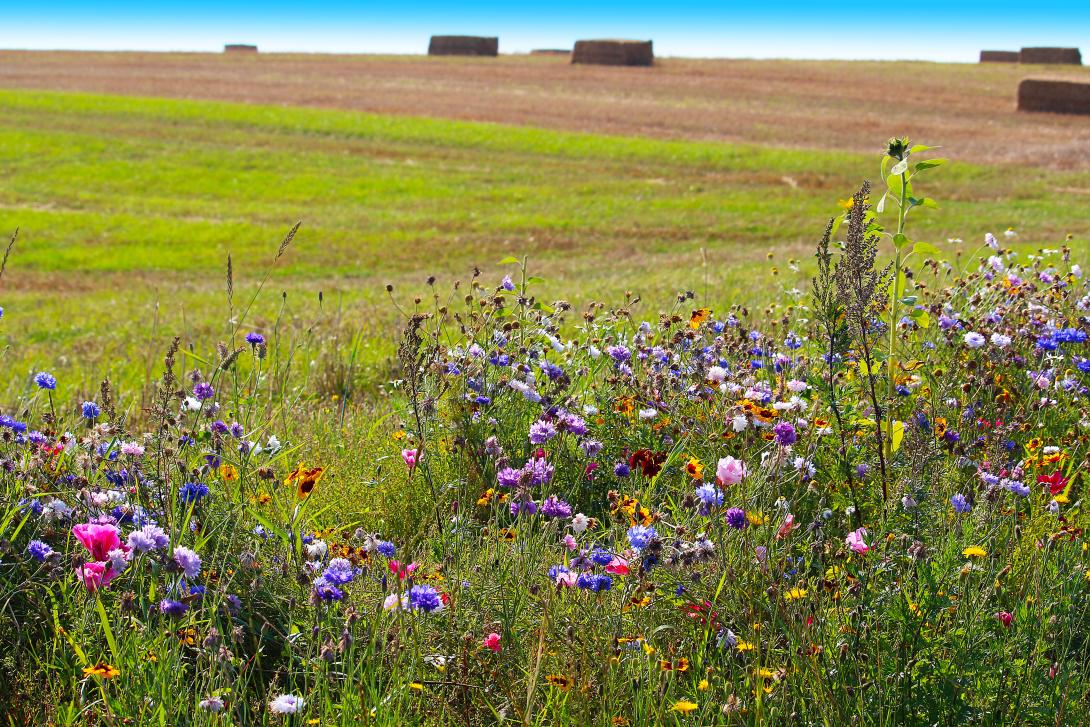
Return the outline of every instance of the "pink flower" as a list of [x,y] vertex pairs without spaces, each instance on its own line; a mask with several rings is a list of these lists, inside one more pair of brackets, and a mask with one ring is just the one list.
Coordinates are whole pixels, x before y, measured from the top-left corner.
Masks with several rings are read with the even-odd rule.
[[1005,627],[1010,627],[1012,623],[1013,619],[1013,614],[1009,612],[1005,611],[1001,611],[994,614],[997,619],[1002,622]]
[[718,460],[717,468],[717,478],[720,484],[724,486],[739,484],[747,474],[747,470],[746,466],[742,461],[730,456]]
[[73,534],[90,553],[95,561],[106,561],[110,559],[109,552],[121,546],[118,529],[115,525],[91,524],[76,524],[72,530]]
[[852,551],[859,554],[864,554],[870,550],[870,546],[865,543],[864,539],[867,534],[866,529],[862,527],[846,535],[845,542]]
[[781,540],[787,537],[794,528],[796,527],[793,514],[788,513],[785,518],[783,523],[777,532],[775,536],[777,540]]
[[606,572],[618,575],[629,575],[630,570],[627,562],[619,557],[615,556],[611,562],[605,566]]
[[397,576],[399,580],[403,580],[412,575],[414,571],[418,568],[418,564],[414,562],[406,565],[397,560],[392,560],[388,561],[388,570]]
[[403,449],[401,454],[406,465],[411,469],[415,467],[417,463],[418,449]]
[[578,578],[578,573],[567,571],[569,572],[558,573],[556,576],[556,582],[558,586],[571,588],[575,586]]
[[95,592],[101,588],[106,587],[116,574],[108,563],[94,562],[89,562],[75,568],[77,578],[84,586],[88,592]]
[[575,538],[570,534],[566,534],[561,542],[564,546],[570,550],[575,550],[578,548],[578,544]]
[[500,653],[502,649],[500,641],[502,639],[498,633],[493,632],[486,636],[483,641],[483,645],[495,653]]

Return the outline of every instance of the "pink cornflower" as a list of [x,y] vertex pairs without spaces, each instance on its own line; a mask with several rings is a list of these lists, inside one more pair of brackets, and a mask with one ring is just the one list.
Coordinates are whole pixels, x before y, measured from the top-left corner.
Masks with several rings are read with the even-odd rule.
[[402,456],[405,463],[409,469],[414,469],[417,463],[418,449],[402,449]]

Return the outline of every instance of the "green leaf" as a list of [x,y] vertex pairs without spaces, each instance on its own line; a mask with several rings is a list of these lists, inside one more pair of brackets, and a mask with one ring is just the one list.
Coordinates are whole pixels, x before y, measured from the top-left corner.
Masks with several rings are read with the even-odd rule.
[[948,160],[944,158],[937,158],[919,162],[914,166],[914,170],[916,173],[944,165]]
[[911,242],[903,233],[898,233],[893,236],[893,241],[895,248],[899,250],[903,248]]
[[909,150],[909,154],[913,154],[925,152],[938,147],[934,147],[926,145],[913,145]]
[[941,255],[941,250],[933,244],[921,241],[914,244],[912,252],[924,255],[930,255],[934,256]]
[[880,214],[884,212],[887,196],[884,192],[876,207],[876,212]]
[[900,447],[904,436],[905,424],[901,421],[894,421],[893,423],[891,437],[891,443],[892,451],[897,451]]
[[904,159],[900,161],[890,169],[890,175],[900,175],[907,171],[908,167],[908,159]]
[[929,328],[931,319],[929,314],[926,310],[914,309],[910,314],[910,316],[919,327],[924,329]]
[[497,264],[502,265],[519,264],[520,261],[514,256],[507,256]]
[[527,279],[527,284],[545,283],[545,279],[537,276],[532,276]]
[[101,602],[101,598],[96,595],[95,601],[96,607],[106,640],[108,644],[115,664],[121,664],[120,657],[115,639],[110,625],[109,618]]

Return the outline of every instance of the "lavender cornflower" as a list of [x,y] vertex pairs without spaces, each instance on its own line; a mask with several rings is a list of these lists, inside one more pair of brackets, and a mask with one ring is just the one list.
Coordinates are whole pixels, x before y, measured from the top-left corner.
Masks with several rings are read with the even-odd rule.
[[129,546],[133,549],[139,552],[145,552],[165,548],[169,543],[169,538],[163,529],[157,525],[152,523],[148,523],[141,528],[130,533],[127,541]]
[[539,420],[531,424],[529,432],[529,441],[534,444],[542,444],[549,440],[557,434],[556,428],[551,422]]
[[174,550],[174,562],[182,569],[187,579],[194,579],[199,576],[201,567],[201,560],[196,552],[183,546],[176,546]]
[[779,444],[784,447],[789,446],[797,441],[797,434],[793,425],[788,422],[780,422],[773,427],[773,431]]
[[971,504],[966,499],[964,496],[959,493],[951,496],[951,503],[955,511],[960,514],[968,513],[972,508]]
[[49,390],[56,390],[57,380],[53,375],[47,372],[39,372],[34,376],[34,381],[40,389]]
[[613,345],[606,348],[606,353],[618,363],[623,363],[628,361],[631,357],[631,353],[628,348],[622,345]]
[[203,401],[213,398],[215,391],[211,384],[201,381],[194,385],[193,390],[193,394],[196,399]]
[[550,496],[543,501],[540,509],[543,516],[550,518],[566,518],[571,516],[572,510],[571,505],[555,496]]
[[332,583],[330,583],[324,575],[314,580],[314,596],[320,600],[329,602],[343,600],[345,594],[342,590]]
[[343,585],[349,583],[355,578],[357,571],[350,561],[344,558],[332,558],[321,577],[330,584],[335,585]]
[[706,483],[697,488],[696,493],[697,497],[701,500],[704,508],[722,505],[724,498],[723,492],[713,484]]
[[40,540],[31,540],[27,547],[27,552],[31,557],[42,563],[55,553],[48,544]]
[[747,523],[746,514],[744,510],[740,508],[729,508],[725,515],[728,525],[733,528],[738,529],[742,529],[746,527]]
[[433,587],[426,585],[415,585],[410,589],[409,596],[409,601],[410,607],[414,610],[421,610],[426,613],[430,613],[442,609],[443,605],[442,601],[439,595]]

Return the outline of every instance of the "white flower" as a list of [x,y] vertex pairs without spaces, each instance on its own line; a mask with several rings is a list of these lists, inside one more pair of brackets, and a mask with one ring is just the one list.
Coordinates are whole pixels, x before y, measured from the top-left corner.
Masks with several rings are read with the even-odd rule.
[[966,346],[972,349],[977,349],[983,346],[985,342],[985,338],[982,334],[971,331],[964,334],[963,340]]
[[132,442],[126,442],[121,444],[121,452],[126,455],[133,456],[139,456],[144,454],[144,447],[133,440]]
[[990,248],[994,250],[998,250],[998,242],[992,233],[987,233],[985,236],[985,244]]
[[597,347],[592,345],[587,350],[588,354],[591,358],[596,359],[601,356],[601,351]]
[[658,410],[651,408],[644,409],[639,409],[639,418],[642,420],[648,420],[653,419],[658,416]]
[[712,382],[717,383],[721,383],[726,380],[727,372],[723,367],[717,366],[711,366],[707,372],[707,379]]
[[1074,264],[1076,265],[1072,265],[1070,271],[1071,275],[1077,279],[1082,279],[1082,271],[1080,265]]
[[198,706],[202,709],[211,712],[218,713],[223,711],[226,705],[221,697],[210,697],[200,701]]
[[993,333],[990,338],[990,341],[992,345],[998,348],[1006,348],[1011,342],[1011,337],[997,333]]
[[400,609],[404,610],[408,610],[408,595],[406,594],[400,596],[395,593],[391,593],[383,600],[383,609],[387,611],[391,611]]
[[275,455],[280,449],[282,445],[279,439],[274,435],[270,435],[268,439],[266,444],[266,448],[271,455]]
[[580,512],[573,516],[571,522],[572,530],[577,534],[583,533],[589,525],[589,517]]
[[800,380],[792,379],[787,382],[787,388],[792,392],[796,394],[803,392],[808,388],[808,384]]
[[1009,239],[1017,236],[1017,232],[1012,228],[1009,228],[1004,232],[1004,236]]
[[741,432],[745,430],[748,424],[748,420],[746,416],[742,414],[737,414],[732,419],[732,428],[734,432]]
[[997,272],[1003,272],[1005,269],[1005,264],[1002,259],[998,256],[992,255],[987,260],[987,264]]
[[322,540],[314,540],[306,546],[306,553],[309,560],[322,560],[328,552],[328,545]]
[[304,699],[295,695],[283,694],[272,700],[269,705],[270,712],[277,714],[295,714],[302,710],[305,703]]
[[189,411],[198,411],[201,407],[201,402],[194,397],[186,397],[184,401],[184,408]]

